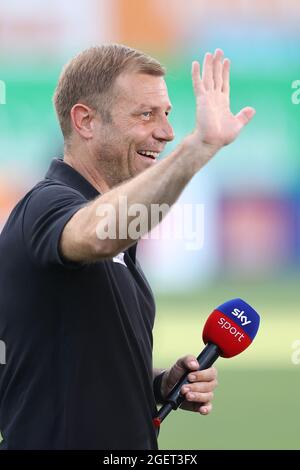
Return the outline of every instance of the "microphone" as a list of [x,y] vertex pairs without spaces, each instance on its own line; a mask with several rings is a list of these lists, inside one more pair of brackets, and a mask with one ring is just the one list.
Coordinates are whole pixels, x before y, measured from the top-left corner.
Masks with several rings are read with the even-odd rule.
[[[198,370],[203,370],[209,368],[217,360],[219,356],[226,358],[234,357],[246,349],[252,342],[259,328],[260,318],[257,312],[247,303],[240,298],[236,298],[228,301],[217,307],[209,316],[205,324],[202,335],[203,341],[206,345],[197,358],[200,366]],[[185,372],[181,379],[176,383],[166,398],[165,403],[160,409],[157,415],[153,420],[154,427],[159,428],[161,423],[172,410],[176,410],[186,398],[180,392],[183,385],[190,383],[187,377],[191,372],[190,370]]]

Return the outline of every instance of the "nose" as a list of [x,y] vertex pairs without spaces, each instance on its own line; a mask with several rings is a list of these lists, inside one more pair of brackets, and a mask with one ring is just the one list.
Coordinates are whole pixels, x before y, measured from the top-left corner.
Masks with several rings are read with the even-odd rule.
[[166,115],[159,124],[154,128],[153,133],[153,137],[158,140],[163,141],[167,141],[167,142],[171,141],[175,138],[175,134],[173,129],[169,122],[168,121]]

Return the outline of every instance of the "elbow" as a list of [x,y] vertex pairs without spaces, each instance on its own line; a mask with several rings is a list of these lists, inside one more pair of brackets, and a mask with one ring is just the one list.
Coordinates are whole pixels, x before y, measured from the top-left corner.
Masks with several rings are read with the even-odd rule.
[[121,252],[123,243],[120,243],[120,239],[115,236],[104,229],[106,226],[102,224],[98,225],[95,227],[94,223],[92,224],[87,223],[85,227],[81,232],[81,243],[86,245],[85,251],[87,255],[87,261],[99,261],[107,259],[111,259]]
[[[106,259],[110,259],[114,257],[119,254],[122,249],[122,244],[116,234],[115,230],[110,231],[109,228],[110,222],[106,219],[99,220],[96,227],[92,226],[92,231],[89,238],[92,244],[93,257],[99,260]],[[112,228],[114,225],[112,222]]]
[[102,240],[95,237],[93,241],[92,251],[93,255],[92,256],[94,260],[101,260],[110,259],[114,257],[120,252],[121,248],[119,247],[118,240],[111,239],[107,238]]

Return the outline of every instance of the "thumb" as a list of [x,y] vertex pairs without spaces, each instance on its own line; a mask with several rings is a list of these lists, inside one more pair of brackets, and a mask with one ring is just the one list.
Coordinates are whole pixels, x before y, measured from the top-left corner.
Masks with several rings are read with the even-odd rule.
[[198,370],[200,366],[195,356],[189,355],[181,358],[177,360],[176,364],[171,367],[165,375],[166,376],[165,381],[165,391],[167,395],[170,391],[183,375],[185,373],[188,371]]
[[250,107],[245,107],[238,113],[235,116],[240,125],[240,128],[244,127],[247,123],[248,124],[255,114],[256,112],[254,108]]

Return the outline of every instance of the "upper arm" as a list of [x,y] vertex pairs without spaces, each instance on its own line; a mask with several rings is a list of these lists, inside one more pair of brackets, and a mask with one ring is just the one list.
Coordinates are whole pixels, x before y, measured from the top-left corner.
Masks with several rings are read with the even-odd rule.
[[23,216],[23,239],[27,250],[30,256],[36,264],[43,266],[53,264],[68,265],[68,262],[74,260],[66,258],[60,248],[60,241],[65,228],[74,215],[88,203],[83,196],[75,190],[61,185],[56,184],[41,187],[34,190],[27,201]]
[[93,225],[90,220],[90,209],[86,206],[79,209],[72,217],[65,226],[62,232],[59,244],[59,250],[64,258],[74,262],[86,261],[85,262],[96,260],[96,231],[93,231],[92,226]]
[[97,223],[100,221],[93,201],[80,209],[79,209],[68,222],[63,229],[60,241],[60,250],[65,259],[75,262],[93,262],[112,257],[116,254],[115,251],[118,246],[113,238],[112,241],[108,236],[103,239],[98,237],[97,232]]

